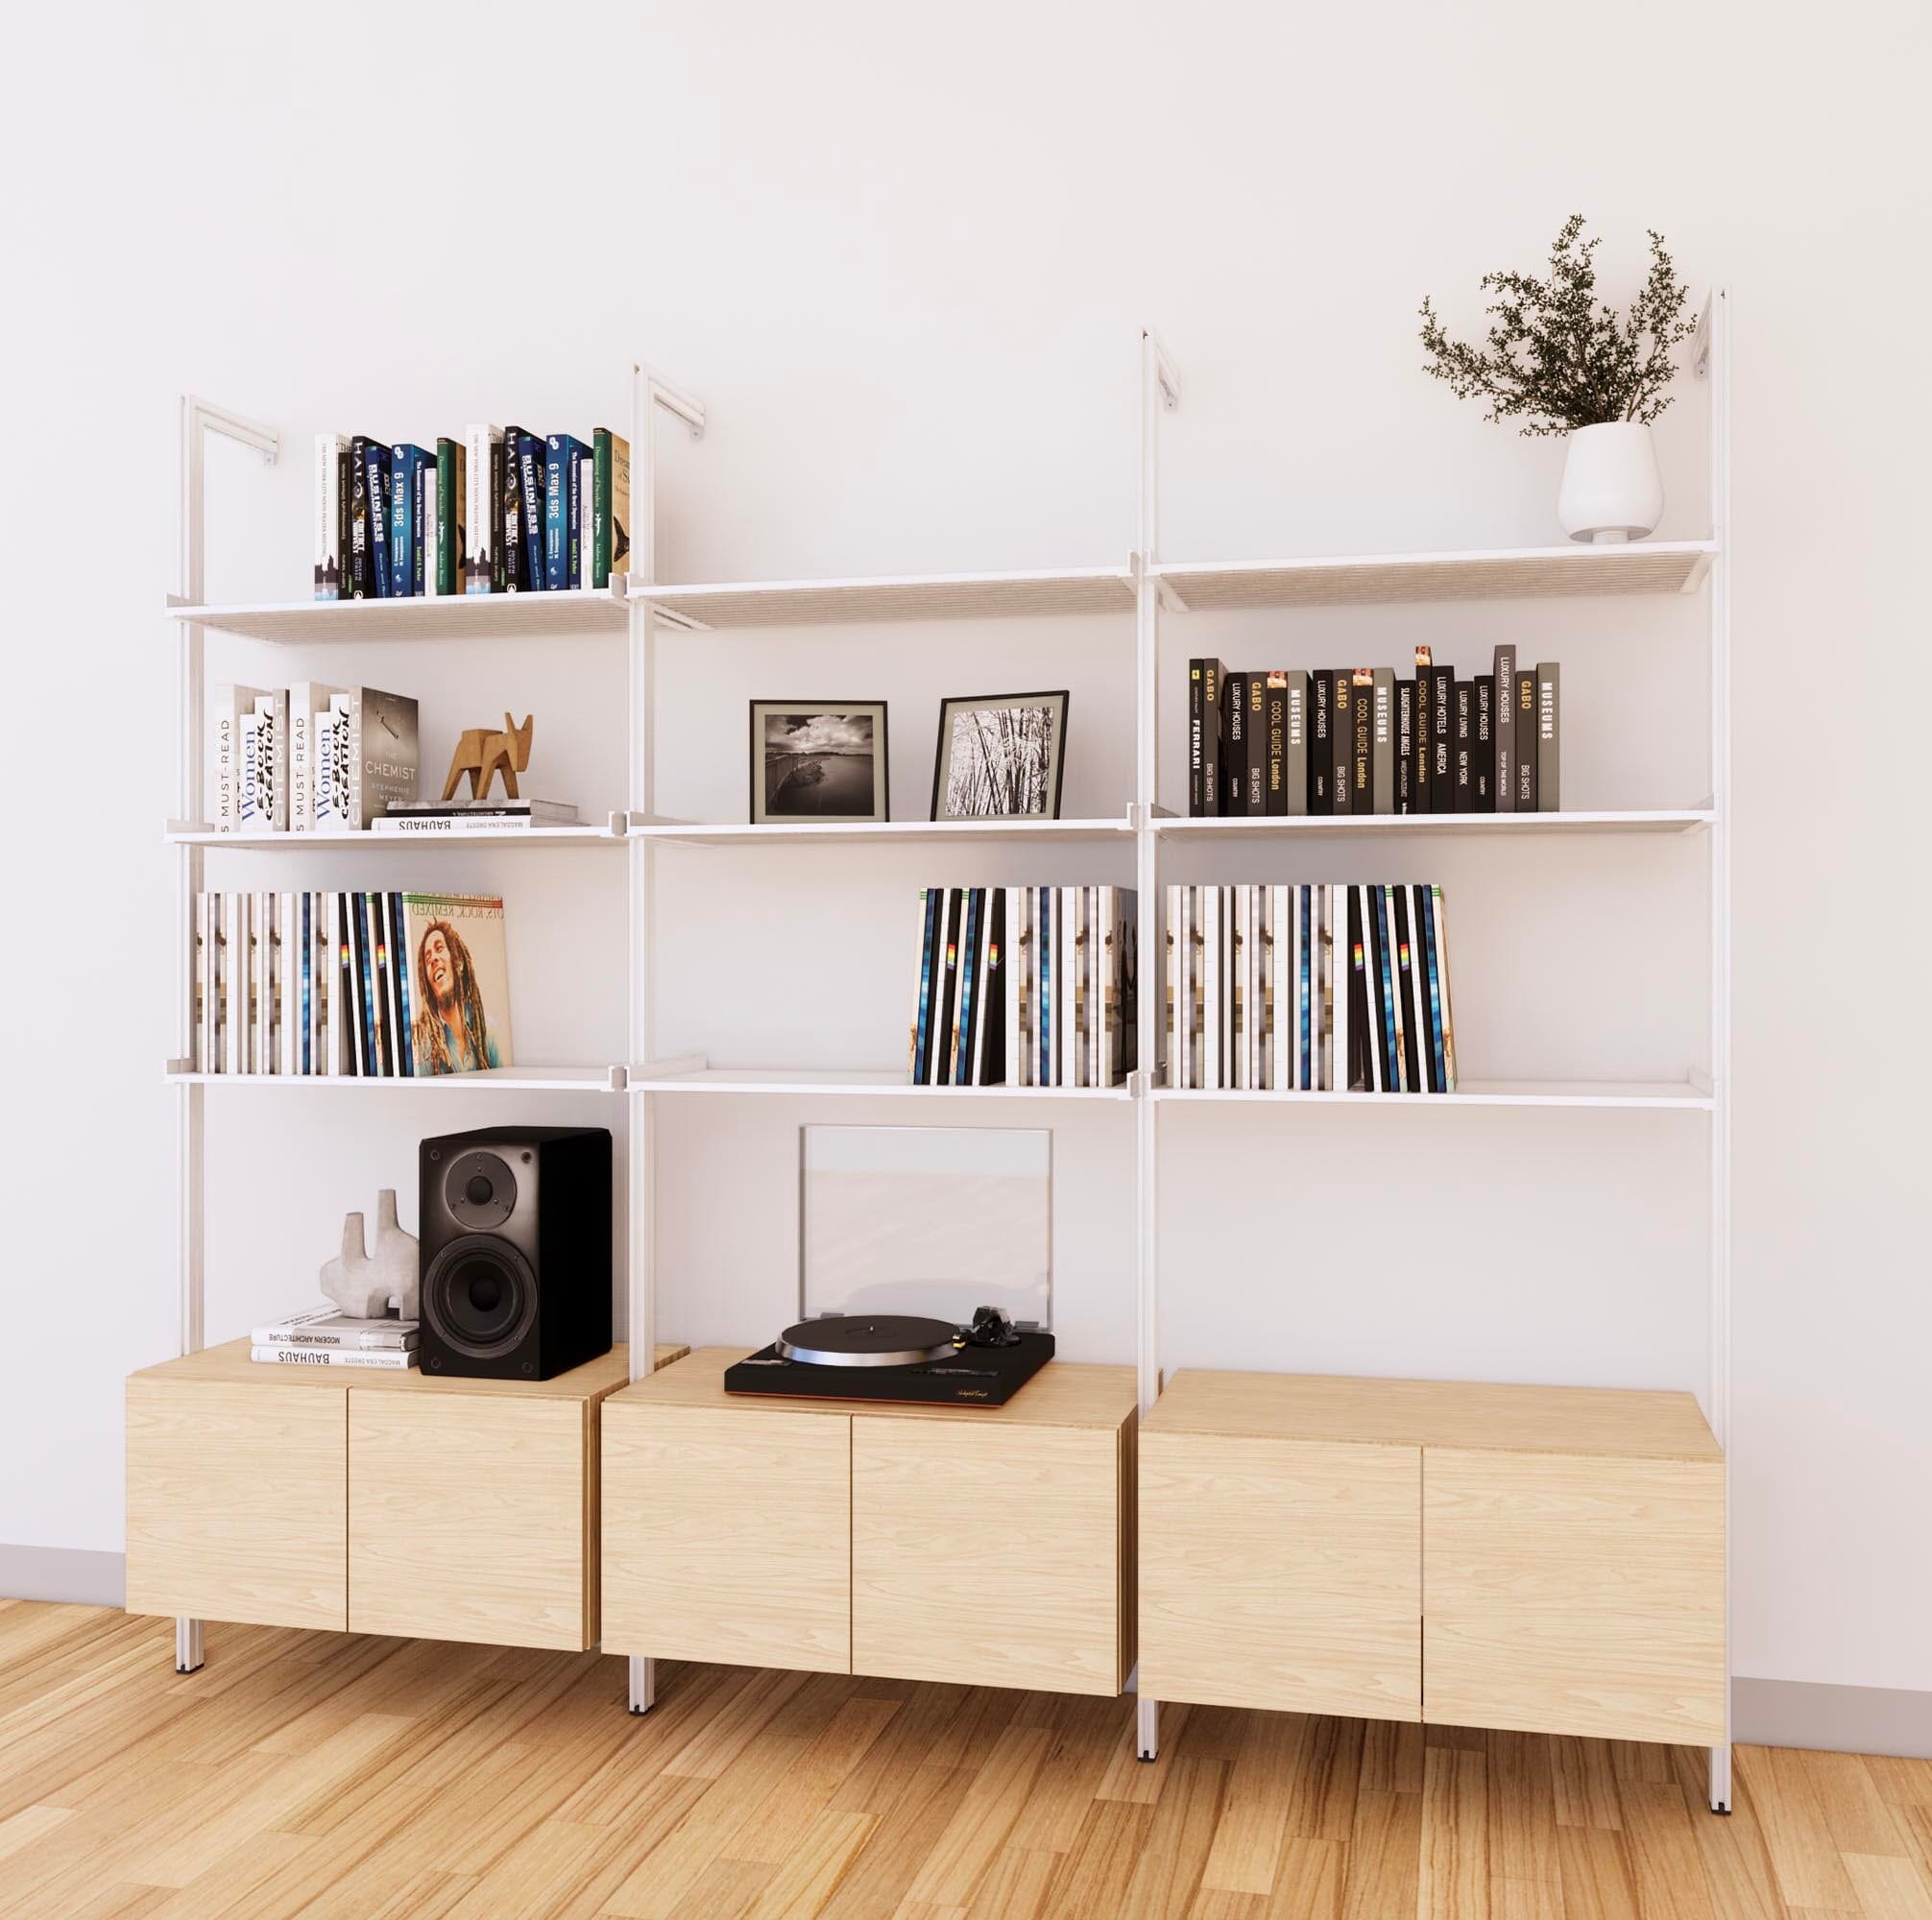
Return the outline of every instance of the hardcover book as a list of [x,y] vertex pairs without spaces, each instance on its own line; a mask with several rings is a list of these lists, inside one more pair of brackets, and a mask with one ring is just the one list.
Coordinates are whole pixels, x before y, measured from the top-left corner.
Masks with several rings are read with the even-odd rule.
[[1334,812],[1339,815],[1354,813],[1354,752],[1355,742],[1352,671],[1346,668],[1331,670],[1331,729],[1332,763],[1331,785]]
[[1245,811],[1247,766],[1247,675],[1238,670],[1229,673],[1224,681],[1221,797],[1219,811],[1224,816],[1242,816]]
[[1369,780],[1370,811],[1380,815],[1396,812],[1396,747],[1395,679],[1392,669],[1379,667],[1372,670],[1372,698]]
[[1495,648],[1492,679],[1495,711],[1494,739],[1495,774],[1492,784],[1497,811],[1516,811],[1517,774],[1516,675],[1515,648],[1504,642]]
[[1560,811],[1560,667],[1558,662],[1539,662],[1536,667],[1536,719],[1537,809],[1544,811]]
[[1433,664],[1431,649],[1426,645],[1418,645],[1414,651],[1413,708],[1413,791],[1415,812],[1428,812],[1437,809],[1433,790],[1432,708],[1433,688]]
[[461,559],[464,593],[501,591],[501,466],[502,429],[485,423],[466,427],[463,446],[464,546]]
[[349,447],[348,438],[331,432],[315,435],[315,506],[316,514],[313,597],[318,600],[334,600],[344,595],[340,468]]
[[1454,786],[1454,810],[1460,813],[1476,811],[1475,791],[1476,754],[1475,747],[1475,699],[1473,684],[1465,679],[1454,683],[1454,725],[1452,776]]
[[1330,670],[1315,670],[1310,677],[1309,778],[1309,812],[1313,815],[1331,815],[1334,810],[1332,730],[1333,677]]
[[1373,784],[1375,718],[1374,705],[1375,680],[1373,668],[1357,668],[1351,675],[1351,711],[1352,742],[1349,760],[1350,812],[1364,814],[1375,812]]
[[1492,676],[1478,676],[1472,682],[1473,705],[1473,784],[1476,811],[1493,813],[1496,809],[1495,789],[1494,680]]
[[1290,670],[1286,676],[1287,702],[1286,812],[1292,816],[1306,816],[1310,810],[1310,770],[1309,706],[1310,677],[1305,670]]
[[576,584],[571,576],[579,572],[575,553],[582,532],[580,516],[580,478],[582,464],[590,449],[568,433],[548,435],[544,453],[543,582],[546,590],[562,591]]
[[1288,811],[1288,675],[1282,671],[1269,671],[1265,678],[1266,708],[1264,729],[1266,758],[1265,812],[1269,815],[1286,815]]
[[631,512],[631,454],[627,440],[607,428],[596,428],[592,440],[594,529],[592,534],[592,587],[605,590],[612,573],[622,574],[629,570],[631,544],[627,532]]
[[1202,817],[1204,813],[1202,802],[1202,660],[1196,657],[1189,661],[1189,814],[1191,818]]
[[1430,672],[1430,810],[1437,814],[1457,811],[1454,760],[1454,668],[1431,664]]
[[420,1335],[419,1322],[391,1316],[377,1319],[359,1318],[326,1306],[253,1328],[251,1338],[254,1347],[276,1346],[331,1350],[404,1352],[418,1346]]
[[1243,812],[1249,817],[1260,817],[1268,811],[1267,791],[1268,740],[1267,735],[1267,675],[1257,672],[1246,677],[1246,730],[1247,753]]
[[1518,667],[1514,675],[1514,717],[1516,732],[1515,810],[1533,812],[1539,808],[1538,755],[1536,740],[1536,676],[1534,670]]
[[433,457],[420,446],[404,443],[391,448],[390,574],[393,597],[422,597],[424,584],[423,506],[424,474],[433,467]]
[[1411,815],[1421,810],[1417,804],[1417,759],[1415,750],[1415,681],[1405,679],[1395,683],[1396,719],[1394,801],[1396,812]]
[[395,802],[413,802],[418,798],[420,775],[420,734],[417,700],[369,687],[354,687],[330,697],[331,727],[344,730],[338,745],[346,776],[346,792],[341,796],[343,827],[365,829]]

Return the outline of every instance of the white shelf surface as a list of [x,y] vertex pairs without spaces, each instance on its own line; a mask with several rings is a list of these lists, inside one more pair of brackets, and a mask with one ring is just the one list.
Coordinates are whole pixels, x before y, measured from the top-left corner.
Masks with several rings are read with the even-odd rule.
[[1042,820],[970,820],[833,823],[700,824],[631,816],[630,837],[668,843],[723,846],[749,844],[953,843],[967,844],[990,840],[1037,840],[1053,843],[1113,840],[1128,843],[1133,829],[1124,815],[1116,819]]
[[1462,1081],[1455,1093],[1386,1093],[1352,1092],[1290,1092],[1156,1088],[1150,1096],[1158,1101],[1190,1104],[1234,1102],[1282,1105],[1312,1104],[1348,1104],[1365,1107],[1378,1106],[1678,1109],[1689,1111],[1712,1111],[1714,1097],[1692,1082],[1585,1082]]
[[682,622],[703,630],[779,628],[823,625],[1133,612],[1136,602],[1132,568],[1121,566],[723,584],[648,585],[633,577],[632,592]]
[[1717,815],[1712,808],[1663,810],[1620,810],[1476,814],[1438,814],[1202,818],[1159,818],[1152,824],[1158,836],[1180,842],[1402,834],[1416,833],[1437,836],[1470,835],[1480,839],[1502,835],[1588,833],[1684,833],[1714,825]]
[[263,640],[290,643],[442,639],[518,638],[601,634],[623,636],[628,630],[628,606],[613,591],[572,591],[324,601],[307,600],[224,606],[190,606],[171,597],[167,612],[177,621]]
[[423,832],[411,833],[348,829],[304,832],[222,833],[201,827],[170,830],[164,835],[169,844],[252,851],[297,852],[320,848],[381,849],[508,845],[534,847],[622,845],[624,836],[608,826],[578,826],[521,828],[488,828],[444,833]]
[[902,1072],[842,1069],[712,1068],[647,1078],[645,1069],[632,1068],[631,1092],[730,1094],[891,1095],[927,1099],[969,1099],[1127,1101],[1126,1088],[1096,1089],[925,1086],[908,1083]]
[[1482,600],[1534,599],[1586,595],[1683,593],[1694,590],[1703,581],[1719,547],[1714,540],[1407,554],[1380,554],[1231,563],[1168,563],[1148,569],[1171,611],[1185,612]]
[[180,1070],[171,1065],[167,1076],[172,1083],[298,1090],[357,1090],[368,1092],[394,1091],[427,1092],[476,1090],[519,1092],[543,1091],[618,1092],[624,1091],[624,1069],[619,1067],[515,1067],[447,1075],[393,1077],[336,1075],[229,1074]]

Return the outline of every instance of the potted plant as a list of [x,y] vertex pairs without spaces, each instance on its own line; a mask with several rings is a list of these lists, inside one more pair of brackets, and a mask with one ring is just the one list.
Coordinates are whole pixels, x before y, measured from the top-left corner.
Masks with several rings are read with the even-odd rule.
[[1573,540],[1606,543],[1645,537],[1656,528],[1664,499],[1650,425],[1669,404],[1675,348],[1696,331],[1684,313],[1688,296],[1659,233],[1650,231],[1651,271],[1626,316],[1599,298],[1593,257],[1599,239],[1582,239],[1583,218],[1572,215],[1553,245],[1547,279],[1509,271],[1485,274],[1479,285],[1495,296],[1485,348],[1451,340],[1427,297],[1420,307],[1426,372],[1448,382],[1459,397],[1486,399],[1490,422],[1521,418],[1524,436],[1567,435],[1568,450],[1558,508],[1558,519]]

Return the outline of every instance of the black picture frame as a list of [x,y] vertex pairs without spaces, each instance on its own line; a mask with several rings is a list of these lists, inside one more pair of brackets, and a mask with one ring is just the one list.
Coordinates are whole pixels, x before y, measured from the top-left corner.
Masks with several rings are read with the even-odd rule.
[[[749,822],[754,825],[824,825],[882,823],[890,820],[888,706],[884,700],[840,700],[818,697],[806,699],[752,699],[748,704],[749,754]],[[773,810],[764,790],[765,761],[764,723],[772,713],[809,717],[868,715],[874,719],[875,732],[872,763],[873,807],[868,812],[818,812]]]
[[[1066,732],[1070,694],[1068,688],[986,696],[959,696],[941,699],[930,819],[1057,820],[1060,814],[1064,776]],[[954,708],[999,709],[1054,707],[1051,748],[1051,769],[1046,782],[1051,788],[1051,798],[1044,810],[960,813],[941,812],[941,803],[949,785],[951,723]]]

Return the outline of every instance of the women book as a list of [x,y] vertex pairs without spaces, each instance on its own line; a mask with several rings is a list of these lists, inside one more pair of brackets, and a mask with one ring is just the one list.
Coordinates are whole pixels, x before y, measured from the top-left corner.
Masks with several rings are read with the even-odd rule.
[[400,896],[404,940],[400,960],[402,990],[412,1013],[408,1048],[414,1075],[439,1075],[506,1068],[515,1065],[502,900],[496,897],[410,893]]

